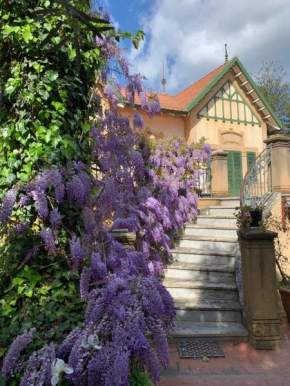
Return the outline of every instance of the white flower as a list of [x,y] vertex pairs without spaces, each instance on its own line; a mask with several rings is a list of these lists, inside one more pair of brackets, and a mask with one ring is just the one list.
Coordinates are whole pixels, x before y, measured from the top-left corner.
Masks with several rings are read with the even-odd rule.
[[103,347],[99,344],[99,339],[97,335],[94,335],[92,334],[88,336],[87,341],[84,339],[82,342],[81,346],[85,348],[90,348],[92,347],[98,350],[99,350]]
[[55,359],[52,364],[52,373],[51,384],[52,386],[56,386],[59,382],[60,378],[60,375],[64,372],[67,374],[71,374],[74,372],[73,368],[69,367],[62,359]]

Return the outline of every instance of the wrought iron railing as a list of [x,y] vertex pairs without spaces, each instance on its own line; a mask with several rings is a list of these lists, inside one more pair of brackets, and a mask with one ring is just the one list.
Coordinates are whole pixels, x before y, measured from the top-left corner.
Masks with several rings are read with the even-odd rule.
[[270,146],[261,152],[253,163],[249,168],[245,176],[241,189],[241,194],[240,201],[241,207],[246,205],[255,208],[255,207],[263,205],[272,192],[272,172],[271,163],[272,147]]

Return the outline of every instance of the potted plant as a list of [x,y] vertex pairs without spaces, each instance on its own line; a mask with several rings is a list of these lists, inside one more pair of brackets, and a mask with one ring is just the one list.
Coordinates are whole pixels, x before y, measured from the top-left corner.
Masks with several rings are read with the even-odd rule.
[[247,229],[249,229],[252,222],[251,212],[252,208],[248,206],[245,206],[240,208],[238,207],[237,206],[236,211],[235,216],[237,220],[237,225],[239,229],[249,230]]
[[236,208],[236,211],[235,216],[237,220],[237,225],[240,229],[244,229],[249,230],[251,226],[251,228],[256,228],[261,227],[259,228],[264,229],[263,218],[263,213],[264,207],[262,206],[257,206],[253,208],[249,206],[245,206],[240,208]]

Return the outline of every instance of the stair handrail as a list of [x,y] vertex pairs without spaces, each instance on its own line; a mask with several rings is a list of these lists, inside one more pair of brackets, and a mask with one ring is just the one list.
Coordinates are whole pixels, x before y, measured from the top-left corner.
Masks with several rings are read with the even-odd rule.
[[259,154],[249,168],[245,176],[241,187],[240,200],[240,206],[242,207],[246,206],[255,207],[263,205],[272,192],[272,170],[271,165],[272,145],[269,145]]

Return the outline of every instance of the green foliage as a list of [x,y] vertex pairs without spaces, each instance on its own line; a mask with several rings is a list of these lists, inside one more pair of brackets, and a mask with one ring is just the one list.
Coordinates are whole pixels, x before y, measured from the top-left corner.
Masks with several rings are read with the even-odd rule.
[[145,372],[141,371],[137,366],[133,366],[131,370],[130,377],[130,386],[152,386],[149,375]]
[[46,255],[45,251],[40,249],[40,253],[27,265],[21,267],[21,262],[27,251],[28,244],[33,244],[34,237],[25,233],[21,235],[11,235],[9,239],[0,244],[0,254],[1,258],[0,269],[0,359],[4,355],[10,345],[17,335],[24,330],[33,327],[37,327],[36,339],[32,346],[33,350],[42,346],[44,342],[60,342],[76,325],[81,325],[85,303],[79,298],[79,274],[73,274],[66,259],[60,256],[54,257]]
[[[40,167],[47,164],[65,163],[69,159],[81,158],[84,162],[89,159],[88,140],[85,135],[89,130],[88,118],[90,113],[88,107],[95,80],[95,74],[101,63],[99,49],[92,44],[90,32],[86,25],[74,23],[71,27],[71,18],[66,17],[64,13],[41,15],[35,15],[35,2],[31,0],[22,0],[11,2],[7,0],[2,3],[1,13],[0,48],[1,52],[0,67],[0,85],[3,90],[3,98],[0,110],[0,150],[1,158],[0,185],[7,188],[16,181],[26,181]],[[62,6],[56,2],[45,0],[40,0],[38,9],[47,10],[51,8],[61,10]],[[88,3],[76,0],[71,3],[83,11],[88,13]],[[67,36],[71,37],[75,44],[69,38],[64,44],[58,45]],[[73,37],[72,28],[78,37],[78,44]],[[79,61],[77,57],[75,43],[79,48]],[[51,39],[46,38],[53,32]]]
[[282,66],[277,62],[272,61],[270,62],[263,62],[260,68],[255,76],[257,84],[265,97],[267,101],[268,101],[280,120],[282,121],[285,126],[284,129],[289,129],[285,131],[289,136],[290,122],[290,82],[286,81],[287,74],[284,70]]

